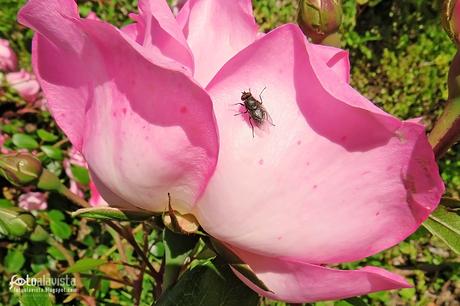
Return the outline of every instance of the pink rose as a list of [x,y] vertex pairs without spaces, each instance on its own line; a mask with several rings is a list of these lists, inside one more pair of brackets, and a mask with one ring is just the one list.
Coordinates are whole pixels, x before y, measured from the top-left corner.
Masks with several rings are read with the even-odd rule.
[[4,146],[5,141],[9,138],[9,135],[7,134],[1,134],[0,132],[0,153],[4,154],[8,154],[9,152],[9,150],[5,147]]
[[8,41],[3,39],[0,39],[0,71],[12,71],[17,69],[17,58]]
[[18,199],[18,206],[23,209],[28,211],[35,210],[46,210],[47,208],[47,197],[44,193],[38,192],[26,192],[28,193],[21,194]]
[[70,187],[69,185],[69,190],[80,197],[84,197],[83,189],[86,187],[80,184],[76,181],[74,176],[72,172],[71,166],[74,165],[82,167],[87,168],[87,165],[85,160],[81,153],[77,151],[74,147],[71,147],[68,152],[68,158],[64,159],[63,165],[65,172],[69,179]]
[[[403,278],[380,268],[368,267],[357,270],[338,270],[327,266],[362,259],[395,245],[414,232],[436,207],[444,190],[433,154],[422,125],[412,121],[402,121],[382,111],[349,86],[349,65],[347,51],[309,44],[296,24],[284,25],[262,36],[253,18],[251,0],[193,0],[186,2],[176,19],[165,1],[144,0],[139,2],[139,15],[131,15],[136,22],[120,30],[107,23],[79,18],[77,5],[71,0],[30,0],[19,14],[19,22],[37,31],[33,45],[33,65],[55,119],[74,145],[85,157],[98,190],[110,205],[161,212],[167,207],[169,192],[175,211],[194,214],[206,231],[224,243],[243,259],[271,291],[264,291],[236,272],[246,284],[262,295],[295,303],[343,298],[383,290],[410,287]],[[246,114],[234,116],[245,109],[241,104],[241,92],[250,90],[256,99],[261,99],[275,126],[269,124],[268,116],[258,113],[263,124],[258,124]]]
[[102,197],[99,193],[95,184],[91,181],[89,185],[91,194],[91,196],[89,200],[89,204],[94,207],[104,206],[108,206],[108,204]]
[[40,91],[40,87],[37,81],[33,75],[23,70],[9,73],[6,75],[6,80],[9,85],[18,92],[21,97],[28,102],[33,102],[37,97]]
[[[84,193],[83,190],[87,188],[76,181],[71,169],[71,166],[74,165],[82,167],[87,168],[87,164],[82,154],[75,149],[75,147],[70,147],[68,154],[69,158],[63,161],[64,170],[69,178],[70,185],[69,190],[80,197],[84,197]],[[99,206],[108,206],[107,202],[102,198],[97,189],[94,183],[90,180],[89,187],[91,195],[89,200],[89,204],[94,207]]]

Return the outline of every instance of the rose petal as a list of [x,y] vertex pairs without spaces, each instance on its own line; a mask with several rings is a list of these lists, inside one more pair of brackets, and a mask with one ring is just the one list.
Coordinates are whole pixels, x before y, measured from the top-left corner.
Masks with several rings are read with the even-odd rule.
[[16,70],[17,66],[17,58],[15,53],[11,47],[9,41],[8,41],[4,39],[0,39],[0,71],[12,71]]
[[[159,51],[166,56],[179,62],[189,69],[192,75],[194,66],[192,53],[188,46],[183,33],[166,1],[160,0],[139,0],[139,15],[131,15],[136,21],[136,28],[137,41],[146,48],[146,52],[152,49]],[[133,33],[131,25],[126,31]]]
[[[404,123],[378,109],[344,82],[324,83],[339,77],[305,46],[301,31],[294,25],[288,25],[275,30],[242,51],[225,65],[207,88],[213,98],[220,136],[220,153],[217,168],[200,202],[194,212],[203,228],[211,235],[242,249],[271,256],[285,256],[316,264],[346,262],[363,258],[394,245],[412,233],[438,204],[443,188],[434,157],[421,125],[414,123]],[[253,135],[247,115],[233,116],[245,108],[234,104],[240,102],[241,92],[250,88],[255,98],[261,99],[275,126],[266,123],[260,127],[255,126]],[[260,98],[259,94],[266,85],[266,90]]]
[[90,181],[89,185],[91,194],[91,196],[88,202],[93,207],[109,206],[108,205],[108,204],[102,197],[97,189],[97,188],[93,181]]
[[316,52],[317,56],[321,58],[325,62],[327,66],[333,70],[342,81],[349,83],[350,79],[350,66],[349,55],[348,51],[328,46],[319,45],[313,44],[309,44],[312,49]]
[[177,21],[181,25],[193,54],[195,62],[195,72],[194,77],[201,84],[205,86],[223,65],[228,60],[238,52],[250,44],[255,41],[258,29],[252,14],[252,6],[250,0],[190,0],[182,8],[177,17]]
[[[139,46],[114,27],[100,21],[81,19],[65,10],[74,1],[47,1],[31,0],[20,12],[20,22],[36,29],[39,33],[36,38],[33,54],[34,66],[48,100],[48,105],[58,123],[69,137],[78,150],[82,151],[91,170],[102,183],[97,185],[101,192],[104,187],[128,203],[151,211],[163,211],[167,206],[169,192],[173,200],[172,205],[177,210],[188,210],[200,195],[213,171],[217,159],[218,143],[211,100],[205,91],[176,69],[173,62],[165,62],[163,58],[149,54],[147,60]],[[159,65],[153,64],[153,60],[158,60]],[[169,63],[173,69],[167,69]]]
[[279,258],[274,258],[266,257],[239,250],[235,250],[241,259],[249,265],[259,279],[269,288],[271,292],[265,291],[256,286],[234,269],[234,273],[248,286],[258,293],[271,299],[280,300],[292,303],[303,303],[328,300],[342,299],[378,291],[406,288],[412,287],[400,276],[389,272],[383,269],[369,266],[358,270],[339,270],[303,262]]
[[22,98],[28,102],[34,102],[38,96],[40,90],[40,86],[34,76],[27,72],[23,70],[9,73],[5,76],[7,82]]

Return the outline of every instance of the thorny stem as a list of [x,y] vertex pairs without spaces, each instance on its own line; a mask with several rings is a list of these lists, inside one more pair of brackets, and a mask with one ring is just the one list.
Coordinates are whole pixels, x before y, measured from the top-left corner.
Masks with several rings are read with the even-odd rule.
[[[48,243],[53,246],[61,252],[70,266],[74,265],[76,263],[75,262],[72,256],[63,245],[53,238],[49,236],[48,241]],[[79,273],[74,273],[77,288],[80,290],[83,288],[83,284],[81,280],[80,275]]]
[[[145,250],[142,250],[136,241],[131,231],[128,230],[124,227],[120,226],[110,220],[105,223],[116,231],[119,235],[125,238],[128,243],[132,246],[135,251],[142,260],[141,271],[142,276],[144,271],[146,267],[142,268],[144,265],[149,268],[150,275],[154,278],[155,282],[155,296],[158,297],[161,295],[162,291],[161,287],[162,281],[162,274],[155,270],[153,266],[147,256],[147,251],[148,245],[145,241]],[[66,197],[73,202],[79,206],[86,208],[91,207],[87,201],[71,192],[68,188],[62,185],[60,189],[59,188],[59,193]],[[136,232],[142,228],[139,226],[134,229],[133,232]],[[147,236],[144,234],[146,240]]]
[[[146,263],[144,260],[141,264],[141,270],[139,271],[139,275],[138,279],[134,282],[134,294],[136,306],[140,306],[139,305],[141,301],[142,288],[145,270],[146,268]],[[147,234],[145,225],[143,225],[144,233],[143,238],[144,236],[143,245],[143,253],[147,255],[148,249],[148,236]]]
[[59,193],[67,198],[71,201],[79,206],[86,208],[91,207],[87,201],[73,193],[68,188],[63,185],[62,185],[58,191]]
[[161,295],[161,291],[162,277],[161,273],[155,270],[147,256],[139,246],[131,232],[126,230],[126,228],[119,226],[110,220],[105,222],[116,231],[128,241],[138,255],[146,265],[149,269],[150,273],[149,274],[154,278],[155,282],[155,296],[158,297]]
[[[127,286],[133,286],[133,284],[127,281],[121,279],[117,279],[106,275],[99,275],[98,273],[97,277],[99,277],[103,279],[115,282],[120,283]],[[93,274],[81,273],[80,276],[86,278],[91,278],[95,275]]]

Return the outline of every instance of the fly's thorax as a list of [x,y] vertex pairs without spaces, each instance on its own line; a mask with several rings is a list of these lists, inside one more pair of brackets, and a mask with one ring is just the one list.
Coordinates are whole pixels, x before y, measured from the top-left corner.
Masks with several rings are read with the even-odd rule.
[[259,102],[255,99],[252,96],[244,101],[245,107],[249,110],[255,110],[259,108],[260,102]]

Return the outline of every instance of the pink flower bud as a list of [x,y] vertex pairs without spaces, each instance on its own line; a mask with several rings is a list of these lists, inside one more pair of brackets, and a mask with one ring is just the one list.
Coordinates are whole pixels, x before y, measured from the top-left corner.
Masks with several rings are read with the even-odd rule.
[[322,42],[327,36],[337,31],[340,26],[342,18],[342,4],[340,0],[303,0],[299,2],[298,23],[305,35],[312,39],[313,42],[318,43]]
[[9,73],[6,76],[6,80],[9,85],[18,92],[21,97],[28,102],[33,102],[37,97],[40,90],[40,87],[37,81],[33,75],[23,70],[22,71]]
[[23,209],[28,211],[35,210],[43,210],[47,209],[47,197],[44,193],[38,192],[27,192],[27,193],[20,195],[18,201],[18,206]]
[[26,186],[34,183],[38,179],[39,179],[43,171],[43,168],[40,161],[35,157],[31,154],[27,153],[15,153],[17,154],[5,155],[0,155],[0,174],[5,177],[8,181],[14,185],[19,186]]
[[0,71],[11,71],[16,70],[17,66],[17,58],[8,41],[3,39],[0,39]]

